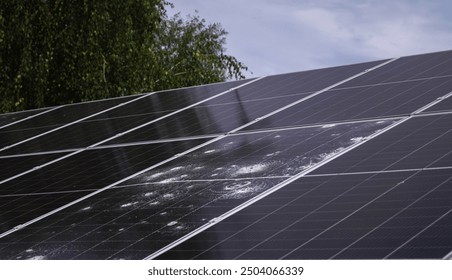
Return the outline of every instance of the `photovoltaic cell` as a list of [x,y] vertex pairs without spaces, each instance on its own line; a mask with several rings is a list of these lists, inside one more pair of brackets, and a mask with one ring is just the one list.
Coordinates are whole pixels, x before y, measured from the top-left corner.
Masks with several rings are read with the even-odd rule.
[[452,239],[449,234],[452,230],[452,212],[449,210],[441,215],[433,222],[426,226],[407,242],[402,246],[386,257],[389,259],[411,259],[440,258],[445,256],[451,252],[452,244]]
[[[100,114],[81,122],[74,124],[3,151],[0,153],[3,155],[9,155],[76,148],[81,148],[86,147],[147,122],[151,121],[170,113],[220,93],[249,81],[249,80],[216,84],[175,90],[173,91],[162,91],[128,104]],[[20,130],[13,133],[10,131],[5,132],[3,137],[0,131],[0,137],[7,139],[11,143],[17,139],[17,135],[29,130]],[[44,128],[38,128],[37,131],[40,131]],[[23,135],[28,135],[28,132]]]
[[[447,111],[452,111],[452,97],[450,97],[443,100],[435,105],[431,107],[424,111],[428,112]],[[452,88],[451,91],[452,93]]]
[[60,206],[74,201],[82,196],[95,190],[83,190],[71,192],[45,193],[39,193],[23,195],[8,195],[0,196],[0,227],[1,233],[5,232],[16,226],[18,226],[22,223],[37,218],[37,214],[47,213],[56,209],[56,206],[60,205]]
[[[161,126],[167,126],[168,133],[173,133],[170,137],[181,136],[181,130],[185,135],[217,133],[225,132],[242,125],[300,99],[304,93],[308,94],[322,89],[366,70],[383,62],[383,61],[374,62],[301,72],[278,76],[266,77],[246,87],[238,89],[226,95],[211,100],[206,105],[224,105],[206,108],[204,104],[177,115],[161,123],[155,123],[113,140],[108,144],[153,140],[157,137],[161,137]],[[274,99],[275,95],[282,98]],[[254,99],[256,102],[246,102]],[[199,122],[202,125],[196,126]]]
[[[182,157],[159,168],[151,170],[122,183],[135,192],[135,188],[145,189],[146,193],[140,192],[132,197],[123,195],[123,191],[107,191],[75,206],[88,205],[82,208],[90,209],[92,203],[103,202],[98,211],[107,215],[96,215],[96,229],[101,226],[104,237],[109,232],[103,232],[114,215],[114,233],[127,229],[127,235],[135,236],[137,243],[127,239],[111,244],[117,251],[111,248],[103,252],[101,241],[90,235],[80,246],[63,250],[81,258],[106,258],[127,257],[138,248],[147,248],[141,254],[141,258],[168,244],[189,231],[230,210],[251,197],[274,186],[289,176],[296,174],[348,147],[361,139],[390,124],[389,121],[301,129],[230,136],[208,145],[197,151]],[[49,191],[58,192],[93,188],[110,183],[118,178],[110,179],[115,169],[102,167],[97,163],[96,174],[74,171],[66,169],[79,165],[78,170],[94,164],[87,159],[96,157],[88,153],[102,153],[103,161],[110,164],[115,161],[108,156],[108,152],[103,150],[90,151],[79,157],[72,157],[62,163],[65,172],[71,172],[75,176],[54,177],[57,184],[29,185],[30,181],[35,182],[34,176],[45,176],[38,173],[26,177],[28,185],[18,179],[2,189],[9,194],[16,192],[29,193]],[[155,152],[162,148],[158,145],[153,149],[146,147],[146,153],[134,146],[132,151],[139,153],[138,160],[134,158],[133,168],[148,166],[153,163],[142,159]],[[144,207],[146,214],[127,213],[119,215],[105,210],[114,208],[107,203],[120,200],[119,207],[125,210]],[[64,172],[47,167],[45,177]],[[75,220],[64,218],[64,223],[74,224],[80,219],[79,215],[73,215]],[[53,214],[51,218],[57,218],[74,212],[74,207],[63,214]],[[170,200],[172,206],[162,210],[160,204]],[[66,258],[67,256],[50,253],[50,258]],[[148,207],[157,208],[158,214],[149,214]],[[142,217],[149,217],[150,225],[142,224]],[[281,178],[252,178],[283,175]],[[47,230],[49,227],[45,219],[42,226]],[[271,150],[280,152],[273,155],[267,153]],[[163,221],[159,221],[161,212],[168,213],[162,216]],[[35,225],[30,225],[30,230],[36,230]],[[188,202],[183,197],[193,197]],[[210,181],[224,178],[226,181]],[[121,171],[126,172],[126,168],[122,166]],[[176,232],[168,235],[176,227]],[[206,181],[198,181],[206,178],[211,179]],[[81,231],[85,230],[83,221]],[[111,152],[119,153],[114,148]],[[69,162],[76,160],[78,164]],[[76,186],[74,189],[66,186]],[[158,195],[158,200],[152,200]],[[42,242],[37,238],[36,243]],[[144,233],[142,227],[147,229]],[[127,173],[120,176],[126,177]],[[94,245],[93,240],[98,240]]]
[[452,88],[452,80],[449,78],[438,78],[436,79],[431,79],[392,83],[388,84],[364,86],[350,88],[334,89],[321,94],[280,112],[253,125],[246,128],[247,130],[301,125],[330,122],[346,121],[373,118],[389,117],[410,114],[420,108],[434,101],[438,98],[449,93]]
[[431,167],[447,167],[452,166],[452,153],[450,143],[452,143],[452,115],[448,114],[443,115],[423,116],[415,117],[377,137],[369,141],[361,146],[313,172],[315,174],[341,173],[348,172],[377,171],[420,168]]
[[129,117],[144,116],[147,114],[158,113],[171,112],[204,100],[236,87],[252,81],[254,79],[247,79],[245,80],[233,81],[222,83],[212,84],[178,89],[161,91],[142,99],[136,103],[126,105],[93,117],[92,120],[96,120],[113,119],[122,117],[129,118]]
[[[279,108],[280,104],[293,101],[298,97],[288,97],[270,101],[264,100],[242,103],[238,102],[212,106],[198,106],[179,113],[148,125],[143,129],[131,132],[113,140],[106,142],[105,145],[110,145],[126,143],[133,143],[154,140],[162,140],[175,138],[204,135],[223,133],[249,122],[263,114]],[[31,153],[40,150],[47,150],[86,147],[149,121],[165,116],[169,112],[146,114],[146,119],[142,116],[122,118],[108,118],[103,120],[79,123],[35,140],[4,151],[3,154]]]
[[85,103],[80,103],[71,105],[67,105],[30,119],[12,125],[0,130],[0,138],[1,148],[5,147],[50,130],[90,115],[120,104],[127,101],[137,98],[137,96],[128,96],[125,97]]
[[[84,190],[96,190],[105,187],[164,160],[204,142],[205,138],[198,140],[192,140],[136,146],[94,150],[88,150],[65,159],[55,164],[49,165],[25,175],[11,180],[1,184],[0,192],[0,196],[15,195],[17,204],[21,204],[21,198],[30,195],[44,193],[50,193],[69,192],[78,193],[80,198],[85,195]],[[28,212],[14,220],[7,226],[13,226],[25,222],[21,217],[28,217],[32,214],[36,217],[46,213],[34,208],[41,202],[35,201],[34,207],[22,208]],[[62,205],[59,200],[55,200],[52,206],[56,209]]]
[[[329,234],[333,234],[337,231],[342,230],[344,235],[348,233],[342,229],[357,220],[362,219],[372,211],[391,214],[390,218],[384,219],[381,215],[378,219],[383,220],[378,226],[372,224],[373,227],[367,228],[367,235],[362,236],[349,246],[343,249],[334,257],[351,259],[364,258],[401,258],[405,259],[414,258],[443,258],[450,250],[451,238],[445,238],[445,231],[439,232],[439,236],[427,235],[432,231],[424,232],[430,225],[434,226],[433,230],[446,220],[442,216],[450,212],[450,202],[452,195],[450,188],[452,177],[450,170],[419,171],[415,176],[408,178],[396,189],[384,197],[381,201],[377,201],[369,206],[367,210],[347,221]],[[418,251],[422,249],[426,251],[421,256]],[[417,256],[414,250],[410,253],[411,249],[418,249]],[[418,238],[425,235],[424,239]],[[394,213],[394,209],[399,211]]]
[[16,157],[0,158],[0,182],[5,179],[39,166],[63,156],[68,153],[54,153],[56,154],[36,155],[29,156],[23,157]]
[[105,144],[114,144],[129,143],[153,140],[192,136],[207,134],[223,134],[246,124],[263,115],[273,111],[291,102],[298,100],[298,96],[288,96],[270,100],[264,99],[253,101],[241,102],[236,99],[236,96],[231,95],[231,102],[219,105],[204,105],[195,107],[168,118],[163,121],[152,124],[108,142]]
[[[68,127],[0,151],[0,233],[9,232],[0,239],[0,259],[142,259],[196,230],[204,229],[158,257],[164,259],[372,259],[443,258],[452,251],[451,221],[452,119],[450,98],[445,98],[452,90],[452,51],[446,51],[359,64],[271,76],[254,81],[248,80],[195,87],[64,106],[46,112],[42,110],[0,115],[0,126],[20,120],[24,120],[0,129],[0,149],[70,123]],[[441,101],[420,113],[416,112],[436,100]],[[242,208],[251,198],[256,201]],[[141,98],[128,104],[121,103]]]
[[[272,237],[280,239],[279,244],[267,244],[274,246],[272,250],[260,250],[255,254],[261,254],[259,258],[278,259],[302,242],[310,238],[335,222],[334,217],[319,219],[319,217],[307,219],[312,215],[321,210],[322,205],[327,205],[351,190],[360,187],[359,182],[365,181],[370,175],[358,175],[354,176],[344,176],[333,178],[329,177],[325,178],[314,177],[310,178],[301,178],[217,224],[162,255],[160,259],[189,259],[193,258],[204,259],[234,259],[247,252],[254,252],[255,247]],[[382,186],[399,180],[395,178],[382,180],[374,187]],[[346,215],[346,209],[337,209],[332,215]],[[370,184],[360,186],[362,188],[368,188]],[[301,225],[295,226],[298,221]]]
[[46,108],[42,109],[30,110],[25,111],[15,112],[3,114],[0,114],[0,128],[4,126],[20,120],[22,120],[26,118],[43,112],[50,109],[51,108]]
[[180,157],[176,161],[172,161],[128,181],[129,184],[152,182],[164,182],[178,180],[204,180],[227,179],[258,177],[273,177],[277,176],[288,177],[295,175],[330,157],[359,142],[375,132],[392,124],[394,120],[389,121],[383,121],[358,123],[284,130],[279,131],[232,135],[210,144],[196,151]]
[[[388,60],[382,60],[380,61],[376,61],[342,66],[313,70],[292,73],[279,75],[269,76],[251,85],[241,89],[237,93],[242,101],[266,98],[271,98],[277,96],[309,94],[327,87],[339,82],[359,73],[383,63]],[[224,101],[219,98],[218,103],[223,103]]]
[[402,57],[381,68],[373,70],[367,75],[361,76],[341,85],[339,88],[353,87],[354,86],[377,84],[411,80],[435,77],[448,76],[452,75],[452,51],[446,51],[444,52],[440,52]]
[[[446,202],[452,198],[447,186],[452,178],[450,171],[404,172],[301,178],[179,245],[159,257],[161,259],[319,259],[339,258],[380,259],[392,252],[416,235],[439,216],[450,211],[450,206]],[[437,247],[442,247],[435,254],[423,255],[430,258],[442,258],[447,252],[446,248],[450,245],[450,239],[446,238],[441,227],[443,239],[437,239],[433,236],[427,237],[418,249],[432,250]],[[402,258],[411,258],[406,253]]]
[[[96,120],[85,121],[68,126],[59,130],[39,137],[32,140],[10,148],[0,152],[0,155],[17,155],[49,151],[57,151],[69,149],[79,149],[87,147],[98,142],[106,139],[142,123],[144,117],[141,116],[137,117],[128,117],[112,119]],[[145,116],[148,118],[157,118],[166,115],[167,111],[160,113],[150,113]]]
[[106,191],[99,197],[95,199],[89,199],[53,215],[47,219],[32,225],[23,231],[17,232],[15,238],[7,241],[8,237],[0,239],[0,255],[4,258],[31,258],[40,254],[47,259],[66,259],[71,258],[90,259],[125,258],[129,259],[144,258],[150,250],[156,250],[200,225],[205,224],[211,219],[246,200],[257,192],[262,191],[277,183],[280,179],[258,180],[167,183],[133,186],[122,186]]

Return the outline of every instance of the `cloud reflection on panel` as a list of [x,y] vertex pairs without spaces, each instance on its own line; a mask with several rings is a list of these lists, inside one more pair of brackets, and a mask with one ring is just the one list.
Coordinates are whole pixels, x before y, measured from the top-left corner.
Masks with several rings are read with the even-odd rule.
[[153,182],[159,182],[163,183],[192,180],[210,180],[267,177],[289,177],[309,168],[323,160],[330,158],[351,145],[366,140],[369,136],[391,124],[394,120],[374,121],[350,124],[334,124],[304,128],[282,130],[278,131],[236,135],[230,136],[146,173],[125,183],[126,184],[137,184]]

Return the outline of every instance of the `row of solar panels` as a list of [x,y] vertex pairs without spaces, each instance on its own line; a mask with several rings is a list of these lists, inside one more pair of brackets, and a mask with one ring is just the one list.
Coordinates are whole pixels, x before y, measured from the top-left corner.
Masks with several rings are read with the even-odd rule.
[[269,259],[286,258],[447,258],[452,249],[451,227],[452,195],[452,131],[452,51],[436,53],[232,82],[0,115],[0,228],[0,258],[70,259],[155,258],[265,258]]

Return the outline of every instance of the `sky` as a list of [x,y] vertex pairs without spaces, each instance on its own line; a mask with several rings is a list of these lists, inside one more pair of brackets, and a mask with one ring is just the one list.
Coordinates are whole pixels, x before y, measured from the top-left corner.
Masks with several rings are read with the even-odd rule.
[[248,78],[342,65],[416,54],[452,49],[452,17],[449,13],[452,9],[452,0],[384,0],[372,1],[360,0],[197,0],[168,0],[176,6],[168,12],[169,16],[179,11],[182,15],[193,14],[198,10],[198,15],[211,23],[219,22],[228,33],[227,38],[226,53],[234,56],[249,67]]

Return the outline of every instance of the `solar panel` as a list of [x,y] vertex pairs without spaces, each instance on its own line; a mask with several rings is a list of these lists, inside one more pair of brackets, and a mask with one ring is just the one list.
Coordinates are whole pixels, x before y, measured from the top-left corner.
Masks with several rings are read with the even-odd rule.
[[[450,170],[434,170],[421,172],[405,171],[386,173],[350,174],[306,177],[289,184],[278,192],[261,200],[158,257],[162,259],[327,259],[333,258],[344,259],[380,259],[393,256],[397,251],[400,258],[411,258],[409,254],[401,255],[399,247],[404,248],[409,240],[439,217],[449,212],[452,195],[449,188],[452,177]],[[432,258],[441,258],[451,250],[445,243]],[[427,241],[421,248],[433,249]],[[443,231],[443,238],[447,236]],[[416,258],[423,258],[421,254]]]
[[[14,195],[16,204],[21,202],[22,198],[30,199],[27,196],[45,193],[53,193],[57,198],[59,194],[67,192],[79,193],[78,198],[82,197],[86,194],[85,190],[96,191],[128,177],[150,166],[157,164],[173,155],[184,151],[205,142],[204,138],[197,140],[192,140],[157,143],[145,145],[99,149],[94,149],[78,153],[54,163],[29,172],[20,176],[12,177],[2,181],[2,188],[0,188],[0,196]],[[21,215],[17,215],[14,219],[8,222],[7,226],[11,228],[22,223],[26,222]],[[39,209],[27,208],[22,208],[28,218],[28,213],[32,213],[37,217],[45,213]],[[64,206],[56,197],[53,203],[54,209]]]
[[430,108],[427,109],[426,112],[445,111],[451,111],[452,109],[452,98],[449,97],[443,100],[442,100],[438,103]]
[[452,51],[421,55],[195,87],[58,107],[0,116],[1,163],[0,188],[0,259],[7,259],[281,259],[321,259],[448,258],[452,249],[450,236],[452,167],[450,94],[452,90]]
[[99,101],[75,104],[57,107],[50,109],[39,115],[28,119],[22,122],[16,123],[0,130],[0,139],[2,147],[0,149],[2,150],[8,147],[8,145],[16,145],[22,141],[49,131],[69,124],[73,122],[78,122],[89,116],[100,112],[103,110],[107,110],[113,106],[117,106],[124,102],[126,102],[138,98],[135,96],[128,96],[119,98],[109,99]]
[[46,108],[42,109],[38,109],[25,111],[14,112],[2,114],[0,116],[0,129],[10,126],[14,124],[36,116],[45,113],[46,111],[52,109],[50,108]]
[[[394,120],[367,122],[329,126],[321,126],[250,133],[241,133],[233,134],[210,144],[195,152],[182,156],[177,159],[150,171],[144,182],[157,182],[179,178],[185,180],[207,180],[258,177],[290,177],[311,167],[325,159],[341,152],[376,132],[392,124]],[[189,172],[180,166],[191,166],[198,168],[198,172]],[[141,176],[137,182],[143,182]]]
[[367,85],[363,85],[358,87],[333,89],[325,93],[300,103],[268,118],[265,122],[259,122],[245,129],[257,129],[293,126],[320,123],[336,122],[376,118],[381,118],[406,115],[423,106],[436,100],[436,99],[449,93],[452,86],[452,79],[445,77],[444,78],[410,81],[404,81],[387,84]]
[[2,165],[0,176],[0,181],[7,179],[21,173],[52,161],[61,157],[67,155],[67,153],[52,153],[48,154],[44,154],[24,156],[22,157],[20,156],[0,157],[0,161]]
[[[373,175],[360,175],[329,177],[316,177],[302,178],[280,190],[277,196],[268,196],[249,207],[235,214],[218,224],[161,256],[161,258],[198,258],[231,259],[238,258],[261,259],[276,259],[281,258],[343,218],[368,200],[359,200],[358,193],[365,194],[376,196],[375,192],[383,189],[388,183],[397,182],[399,178],[381,178],[370,183],[367,179]],[[325,244],[323,248],[319,248],[310,254],[309,259],[327,258],[336,247],[329,247]]]
[[[344,124],[332,127],[317,127],[234,135],[226,137],[168,163],[136,176],[120,184],[133,188],[145,185],[144,193],[134,191],[133,199],[123,195],[123,191],[109,191],[105,194],[100,194],[93,199],[88,199],[83,202],[84,208],[90,208],[92,204],[99,200],[115,201],[120,200],[119,208],[128,211],[130,205],[136,214],[126,218],[128,227],[135,228],[143,222],[143,216],[151,224],[155,223],[156,209],[148,206],[155,202],[159,213],[180,211],[179,215],[169,215],[170,219],[182,224],[187,224],[187,229],[202,225],[203,219],[207,220],[228,211],[248,197],[264,191],[283,179],[289,177],[354,144],[359,139],[366,137],[376,131],[389,125],[392,121],[375,123]],[[136,171],[152,165],[152,160],[163,161],[167,156],[154,156],[145,161],[148,156],[164,149],[160,144],[154,148],[150,145],[125,147],[120,149],[131,149],[128,153],[135,157],[123,155],[116,171],[113,164],[116,159],[108,154],[125,154],[116,148],[94,150],[82,155],[72,157],[44,173],[45,169],[27,177],[29,181],[22,178],[8,182],[4,187],[3,192],[24,194],[49,192],[57,194],[68,190],[67,186],[72,185],[74,191],[80,192],[87,188],[94,189],[98,186],[107,185]],[[73,214],[82,206],[77,205],[55,215],[67,223],[72,224],[80,219],[79,215]],[[185,182],[207,180],[203,182],[193,182],[193,187],[187,190],[166,191],[169,183],[181,180]],[[118,215],[122,216],[121,210],[112,217],[108,210],[106,218],[103,209],[111,209],[111,206],[103,205],[98,216],[107,223],[117,224],[116,219]],[[148,236],[142,236],[143,242],[165,244],[161,236],[156,233]],[[171,230],[171,220],[153,226],[153,231]],[[33,228],[39,227],[52,228],[47,219],[34,225]],[[245,181],[235,183],[218,181],[218,179],[241,179]],[[86,166],[96,165],[95,174],[85,171]],[[268,179],[273,185],[262,179],[255,179],[256,176],[263,177],[281,177]],[[39,184],[39,177],[49,178],[44,185]],[[161,194],[157,197],[149,195],[150,189]],[[172,234],[173,238],[187,232],[179,231]],[[204,215],[206,204],[210,209],[208,214]],[[69,172],[71,176],[52,175],[53,174],[63,174]],[[219,212],[214,210],[218,203],[221,207]],[[74,253],[78,250],[82,252],[89,249],[73,249]],[[160,205],[167,201],[171,203],[167,206]],[[70,170],[71,166],[77,166],[77,170]],[[75,226],[71,229],[76,232],[79,228]],[[139,152],[138,160],[133,152]],[[172,188],[180,188],[180,182]],[[181,215],[185,219],[173,219]],[[59,258],[58,254],[53,253],[52,257]],[[119,178],[113,176],[121,171]],[[127,227],[122,234],[128,234]],[[182,199],[183,195],[192,199]],[[131,258],[127,254],[120,257]],[[93,240],[91,236],[87,236],[88,240]],[[70,217],[63,217],[65,212]],[[139,164],[131,164],[132,160]],[[252,176],[252,180],[244,180]],[[127,173],[129,168],[135,168]],[[189,172],[193,169],[199,172]],[[106,194],[109,199],[103,199]],[[124,223],[119,227],[124,229]]]
[[343,85],[345,87],[359,86],[365,84],[375,84],[409,80],[422,79],[426,78],[448,76],[452,75],[452,60],[450,51],[445,51],[443,52],[439,52],[427,54],[408,56],[399,58],[387,65],[387,67],[376,69],[370,73],[372,75],[363,75],[352,80]]
[[205,133],[224,133],[250,124],[257,118],[264,116],[314,93],[329,85],[337,83],[350,76],[359,74],[367,69],[384,63],[384,61],[373,62],[309,71],[269,77],[262,79],[251,84],[247,87],[240,88],[230,94],[213,99],[206,103],[171,117],[164,124],[158,123],[143,127],[131,133],[115,139],[108,143],[122,143],[151,140],[159,136],[160,127],[167,125],[172,128],[169,133],[191,135]]
[[210,134],[222,134],[253,121],[264,114],[275,110],[287,104],[298,100],[299,96],[288,96],[272,100],[263,99],[244,102],[237,100],[237,96],[230,94],[231,99],[223,104],[219,105],[209,105],[209,102],[197,106],[175,115],[169,117],[163,122],[156,122],[145,126],[132,132],[119,137],[108,142],[105,144],[116,144],[146,141]]
[[[84,104],[73,105],[50,112],[41,117],[45,120],[33,119],[34,122],[39,122],[47,125],[42,125],[35,129],[28,130],[8,128],[4,133],[0,132],[0,139],[10,144],[17,141],[14,145],[6,147],[0,151],[0,155],[9,155],[75,148],[82,148],[92,145],[121,133],[125,133],[129,130],[145,123],[155,121],[175,111],[216,95],[223,94],[228,90],[248,81],[237,81],[206,86],[153,93],[137,97],[135,96]],[[47,134],[34,138],[26,138],[37,131]],[[58,119],[59,110],[65,111],[63,121]],[[34,127],[34,123],[23,122],[21,126],[28,125]],[[48,126],[48,124],[57,120],[59,125]],[[83,107],[86,112],[80,111],[79,107]],[[62,126],[64,120],[68,120],[68,123]],[[96,112],[94,110],[104,109]],[[79,118],[74,122],[75,117]]]
[[351,172],[374,171],[389,170],[412,169],[419,169],[431,167],[447,167],[452,166],[452,153],[450,143],[452,143],[452,114],[444,114],[443,115],[423,116],[419,116],[411,119],[378,137],[369,141],[367,145],[360,147],[338,159],[335,164],[324,166],[313,172],[316,174],[321,174]]

